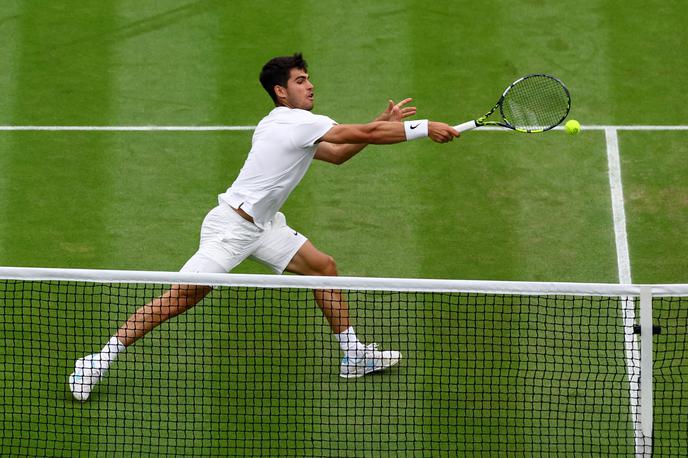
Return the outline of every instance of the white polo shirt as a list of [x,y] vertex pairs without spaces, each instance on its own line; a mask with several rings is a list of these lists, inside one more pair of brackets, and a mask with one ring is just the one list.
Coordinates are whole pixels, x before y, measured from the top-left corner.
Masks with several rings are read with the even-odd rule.
[[252,139],[252,146],[247,158],[237,178],[228,190],[219,196],[219,200],[224,202],[235,208],[239,207],[253,217],[255,224],[261,228],[274,217],[306,173],[314,157],[317,146],[315,142],[337,123],[327,116],[317,115],[305,110],[275,107],[257,126]]

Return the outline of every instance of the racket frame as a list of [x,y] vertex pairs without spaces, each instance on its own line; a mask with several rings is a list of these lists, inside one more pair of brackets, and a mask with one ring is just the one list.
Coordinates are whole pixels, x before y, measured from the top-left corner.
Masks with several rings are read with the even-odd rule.
[[[477,119],[460,124],[454,127],[457,131],[462,132],[485,126],[501,126],[518,132],[527,133],[540,133],[552,129],[563,122],[569,114],[571,106],[571,100],[570,93],[568,89],[561,80],[551,75],[540,73],[535,73],[526,75],[512,82],[503,92],[496,104],[484,115]],[[567,105],[566,112],[558,123],[543,129],[526,129],[518,128],[510,124],[504,115],[502,105],[505,98],[511,89],[523,80],[537,76],[541,76],[549,78],[556,81],[563,89],[567,96]],[[486,119],[495,112],[498,108],[503,121],[489,121]]]

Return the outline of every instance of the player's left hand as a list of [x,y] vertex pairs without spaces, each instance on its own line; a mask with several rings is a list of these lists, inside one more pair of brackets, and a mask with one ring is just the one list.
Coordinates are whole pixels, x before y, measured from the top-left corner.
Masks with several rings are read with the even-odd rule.
[[416,114],[416,107],[406,107],[405,105],[412,101],[412,98],[407,98],[395,104],[393,100],[388,100],[388,106],[385,111],[378,116],[374,121],[385,121],[398,122],[405,118]]

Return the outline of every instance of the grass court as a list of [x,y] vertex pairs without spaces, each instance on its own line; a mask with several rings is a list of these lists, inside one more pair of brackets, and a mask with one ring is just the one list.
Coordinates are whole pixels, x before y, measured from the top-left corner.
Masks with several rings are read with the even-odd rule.
[[[683,4],[676,0],[653,5],[637,0],[618,3],[587,0],[571,5],[531,0],[510,2],[316,1],[291,2],[202,0],[54,2],[8,0],[0,8],[0,126],[0,169],[0,265],[9,266],[175,271],[196,251],[201,220],[236,176],[250,147],[252,131],[161,131],[17,130],[15,126],[254,126],[272,107],[257,78],[262,65],[273,56],[303,51],[315,89],[315,110],[344,124],[369,121],[385,108],[387,100],[413,97],[419,116],[456,125],[486,112],[509,82],[527,73],[550,73],[565,81],[572,95],[571,117],[585,126],[575,138],[559,130],[540,135],[473,131],[445,146],[424,140],[389,146],[371,146],[342,167],[315,162],[283,209],[290,225],[336,259],[340,274],[347,276],[613,283],[620,282],[608,157],[610,131],[617,135],[631,281],[635,283],[688,283],[688,161],[688,109],[683,102],[688,39]],[[34,376],[6,373],[4,429],[18,432],[1,436],[2,450],[10,455],[59,455],[214,453],[207,444],[216,442],[226,454],[250,454],[249,445],[257,441],[266,455],[299,455],[306,443],[314,456],[347,456],[343,450],[363,427],[369,441],[389,436],[392,447],[368,450],[369,456],[417,456],[441,435],[477,433],[466,425],[434,423],[426,430],[395,419],[394,411],[445,409],[437,399],[391,402],[370,410],[368,397],[400,389],[394,382],[415,385],[439,376],[473,377],[454,366],[423,373],[416,364],[360,384],[342,384],[337,376],[337,347],[310,301],[267,319],[239,300],[229,311],[218,297],[162,328],[107,376],[110,388],[85,405],[71,400],[65,382],[75,358],[95,350],[144,298],[135,294],[116,303],[88,302],[93,309],[36,311],[40,298],[30,304],[4,303],[1,362],[15,369],[20,362],[34,368]],[[437,332],[415,340],[375,329],[376,317],[402,321],[398,329],[429,326],[422,308],[401,318],[399,306],[357,304],[361,331],[418,356],[442,346],[472,343]],[[502,443],[499,421],[481,432],[492,448],[471,450],[475,455],[548,453],[536,444]],[[144,365],[150,374],[191,364],[202,354],[202,380],[146,378],[142,391],[127,374]],[[282,328],[295,331],[286,342],[315,343],[305,357],[314,363],[302,374],[292,357],[277,357],[287,346],[269,339]],[[313,431],[309,418],[328,422],[349,405],[366,423]],[[290,404],[300,391],[282,390],[292,381],[309,392],[331,393],[316,404]],[[247,417],[250,431],[212,430],[211,415],[222,419]],[[88,434],[121,428],[115,445],[94,446]],[[476,359],[509,361],[509,349],[501,356],[478,345],[471,349]],[[28,433],[43,413],[60,419],[44,431]],[[171,339],[191,342],[197,347],[160,355]],[[268,355],[246,354],[248,342],[270,342]],[[235,270],[239,273],[269,273],[250,260]],[[45,448],[60,437],[70,437],[69,448],[55,451]],[[672,405],[688,407],[688,390],[684,383]],[[280,434],[280,411],[299,426]],[[443,309],[450,320],[487,316]],[[264,378],[252,380],[246,365],[250,356]],[[278,300],[264,304],[265,315],[285,306]],[[671,319],[678,330],[688,319],[680,310]],[[171,412],[170,393],[188,400]],[[155,433],[143,442],[136,427],[154,428]],[[648,130],[640,126],[683,126],[682,130]],[[38,389],[56,395],[48,400],[31,397]],[[437,456],[471,452],[438,448]],[[687,375],[688,359],[683,358],[675,370]],[[443,400],[466,400],[466,393],[455,392]],[[609,344],[611,352],[623,351],[623,340]],[[260,382],[265,392],[250,392],[250,384]],[[218,392],[230,394],[231,402],[223,404]],[[402,448],[402,437],[417,445]],[[496,313],[496,329],[505,324]],[[304,319],[308,330],[296,332]],[[256,412],[248,403],[260,399]],[[688,450],[684,437],[677,447]]]

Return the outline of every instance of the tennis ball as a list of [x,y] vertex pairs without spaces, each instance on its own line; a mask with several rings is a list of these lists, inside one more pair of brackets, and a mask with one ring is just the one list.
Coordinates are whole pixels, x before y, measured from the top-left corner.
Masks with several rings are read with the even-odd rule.
[[576,120],[570,120],[566,122],[565,127],[566,132],[571,135],[574,135],[580,132],[581,128],[580,123]]

